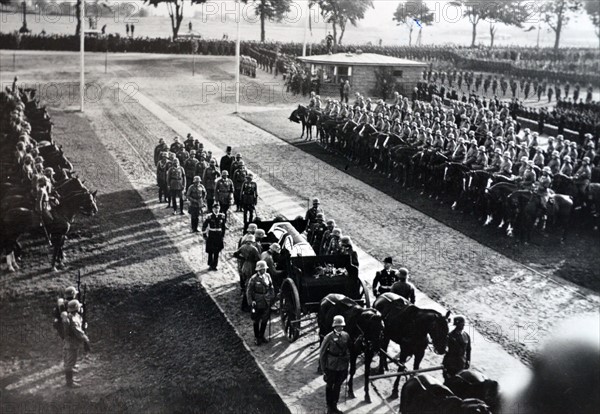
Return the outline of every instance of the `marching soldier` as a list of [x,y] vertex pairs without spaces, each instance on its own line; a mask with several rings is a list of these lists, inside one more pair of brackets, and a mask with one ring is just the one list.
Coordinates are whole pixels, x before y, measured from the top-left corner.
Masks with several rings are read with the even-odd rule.
[[318,198],[314,198],[316,199],[313,199],[313,206],[307,212],[305,218],[306,221],[307,219],[307,226],[306,230],[308,231],[310,229],[311,223],[315,221],[318,213],[322,213],[323,215],[324,211],[320,208],[320,202]]
[[199,222],[199,218],[203,211],[205,206],[206,200],[206,191],[204,187],[201,183],[201,180],[199,176],[194,176],[192,185],[187,190],[186,196],[190,203],[188,209],[188,211],[191,217],[191,228],[193,233],[199,232],[198,228]]
[[236,212],[242,211],[241,192],[242,187],[246,181],[246,177],[248,173],[245,166],[245,163],[241,162],[232,177],[234,188],[234,200],[236,207]]
[[196,153],[195,149],[190,151],[190,156],[183,165],[185,171],[186,179],[186,190],[192,185],[194,177],[195,177],[198,164],[199,164],[199,160],[196,159]]
[[399,280],[393,284],[391,288],[391,292],[399,295],[403,297],[408,301],[413,304],[415,303],[415,289],[414,285],[410,282],[408,282],[409,277],[407,268],[400,268],[399,271]]
[[249,235],[244,238],[243,243],[234,254],[234,257],[238,259],[241,263],[240,273],[239,273],[242,296],[242,300],[241,307],[242,311],[249,311],[248,306],[249,302],[247,301],[246,292],[247,283],[254,273],[257,262],[261,260],[259,251],[255,245],[255,239],[254,235]]
[[319,255],[325,255],[331,236],[332,232],[334,229],[336,224],[334,220],[330,219],[326,221],[326,226],[327,228],[323,235],[319,250],[315,252]]
[[326,399],[328,414],[335,414],[342,413],[337,407],[337,405],[342,384],[347,377],[350,358],[350,352],[349,348],[350,342],[350,337],[348,333],[343,330],[345,325],[344,317],[340,315],[336,315],[332,322],[333,331],[326,335],[323,339],[320,349],[320,357],[319,362],[324,372],[324,379],[326,382]]
[[248,173],[245,178],[246,180],[243,184],[240,190],[240,201],[242,206],[244,218],[244,225],[250,222],[254,219],[255,208],[257,204],[258,197],[257,190],[257,184],[253,180],[253,173]]
[[183,215],[183,192],[186,187],[186,181],[185,172],[183,168],[181,167],[178,159],[174,159],[172,166],[167,173],[167,183],[174,212],[173,213],[175,216],[177,213],[177,198],[179,198],[180,204],[180,212],[179,214]]
[[154,154],[154,160],[155,166],[157,165],[159,161],[162,157],[161,156],[163,152],[168,152],[169,148],[167,144],[165,142],[163,138],[159,139],[159,144],[155,147]]
[[352,242],[350,237],[346,236],[344,236],[340,238],[341,244],[341,254],[346,254],[350,256],[351,260],[351,264],[352,264],[357,267],[359,267],[358,257],[356,252],[353,248]]
[[342,250],[341,241],[342,234],[341,229],[336,227],[332,230],[330,239],[328,243],[325,255],[337,255],[342,254]]
[[176,155],[180,154],[178,153],[184,150],[184,145],[180,142],[179,137],[175,137],[173,142],[170,147],[169,150]]
[[256,345],[269,342],[265,335],[266,328],[270,315],[271,308],[274,297],[275,297],[273,283],[270,276],[267,272],[268,267],[265,261],[261,260],[256,263],[256,273],[249,279],[246,293],[248,302],[252,307],[251,316],[253,321],[253,325]]
[[393,261],[392,257],[386,257],[384,260],[384,269],[376,272],[376,275],[373,281],[373,293],[376,297],[384,293],[390,292],[393,284],[399,280],[396,270],[392,269]]
[[82,342],[86,353],[90,351],[89,339],[82,328],[82,316],[79,314],[81,306],[78,300],[74,299],[68,302],[67,309],[67,313],[62,314],[62,319],[64,335],[63,355],[66,384],[69,387],[80,387],[80,384],[74,380],[74,373],[77,372],[75,366],[76,366],[80,347]]
[[184,149],[189,152],[193,149],[194,149],[195,141],[191,133],[188,133],[186,137],[186,139],[183,144],[184,144]]
[[212,208],[215,198],[215,185],[216,181],[220,175],[216,165],[216,160],[212,159],[211,158],[208,168],[205,169],[202,179],[207,192],[207,204],[208,208],[212,210]]
[[324,213],[318,213],[315,220],[311,224],[307,234],[307,240],[312,246],[314,251],[318,253],[325,231],[327,230],[327,226],[324,222]]
[[167,158],[167,152],[161,152],[160,159],[157,164],[157,181],[159,198],[159,202],[162,203],[164,199],[170,206],[170,195],[168,190],[167,179],[167,172],[169,168],[169,162]]
[[445,379],[451,378],[461,371],[470,367],[471,353],[471,342],[470,337],[467,333],[463,331],[465,324],[465,318],[462,316],[454,316],[454,323],[455,329],[448,334],[448,349],[443,359],[442,365],[444,366],[444,371],[443,375]]
[[224,248],[224,243],[223,241],[226,229],[225,225],[226,219],[224,215],[219,213],[219,207],[217,203],[212,206],[212,214],[204,221],[202,229],[206,245],[205,250],[208,255],[208,263],[209,269],[215,271],[217,270],[219,255],[220,251]]
[[224,214],[227,218],[229,209],[234,200],[234,195],[233,197],[234,189],[233,182],[228,178],[229,174],[227,170],[223,170],[221,178],[218,179],[215,184],[215,195],[218,202],[220,206],[220,212]]

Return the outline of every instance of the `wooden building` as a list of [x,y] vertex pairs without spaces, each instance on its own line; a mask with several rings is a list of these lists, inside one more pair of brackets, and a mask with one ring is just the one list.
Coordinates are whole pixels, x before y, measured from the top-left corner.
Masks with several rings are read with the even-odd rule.
[[422,80],[423,71],[427,68],[427,64],[415,61],[371,53],[359,53],[343,53],[298,57],[301,61],[310,66],[312,74],[321,79],[321,89],[320,94],[324,96],[339,96],[339,85],[341,81],[350,80],[352,93],[359,92],[365,96],[382,97],[381,89],[377,83],[377,73],[384,74],[388,88],[388,97],[392,97],[394,85],[388,85],[391,81],[402,95],[409,95],[418,82]]

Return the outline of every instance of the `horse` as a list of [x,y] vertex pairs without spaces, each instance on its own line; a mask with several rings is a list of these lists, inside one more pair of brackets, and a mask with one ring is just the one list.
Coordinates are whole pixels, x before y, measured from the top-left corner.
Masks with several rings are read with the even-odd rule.
[[466,191],[465,196],[472,206],[472,214],[480,214],[482,219],[485,215],[485,190],[490,186],[492,174],[483,170],[471,170],[465,174],[465,185]]
[[470,170],[468,167],[461,163],[453,162],[446,162],[443,179],[445,192],[450,195],[452,203],[450,207],[454,210],[456,209],[463,193],[466,189],[465,184],[465,179],[466,175]]
[[[63,248],[66,234],[70,231],[71,225],[77,213],[92,216],[98,212],[96,201],[96,192],[78,191],[63,196],[59,205],[51,211],[51,217],[42,215],[42,226],[53,247],[53,256],[52,261],[54,271],[57,263],[62,268],[64,255]],[[2,238],[4,242],[5,253],[13,259],[15,254],[14,247],[23,233],[30,232],[35,232],[39,230],[40,214],[28,208],[16,207],[5,212],[2,217]]]
[[409,186],[412,184],[413,168],[412,158],[419,152],[418,148],[410,146],[400,146],[391,150],[391,158],[395,167],[400,170],[396,176],[397,181],[401,181],[403,187]]
[[512,228],[510,222],[510,210],[506,203],[509,195],[518,190],[518,185],[514,182],[503,182],[495,184],[490,187],[485,189],[486,205],[486,220],[483,225],[486,226],[493,222],[493,218],[499,218],[501,221],[497,228],[502,228],[506,222],[508,223],[507,234],[512,236]]
[[44,165],[47,166],[52,167],[55,171],[65,169],[69,171],[73,171],[73,166],[63,153],[62,147],[55,144],[50,145],[38,147],[39,153],[44,159]]
[[[425,350],[429,344],[428,335],[432,340],[434,352],[440,355],[445,354],[447,348],[449,311],[445,316],[434,310],[420,308],[411,304],[402,297],[391,292],[380,295],[374,302],[374,308],[382,314],[385,329],[380,356],[379,372],[383,373],[387,365],[386,354],[390,339],[399,345],[401,352],[397,362],[400,370],[405,369],[404,365],[410,356],[414,355],[414,362],[413,366],[415,370],[419,369],[420,364],[424,356]],[[400,376],[394,383],[392,397],[397,398]]]
[[[561,244],[565,242],[569,228],[573,212],[573,197],[560,194],[554,194],[549,201],[544,209],[541,195],[535,192],[528,190],[520,190],[512,193],[508,198],[508,202],[514,216],[517,220],[521,240],[527,244],[531,241],[531,233],[537,219],[541,219],[547,209],[546,214],[553,219],[553,223],[562,225],[563,231],[561,238]],[[542,226],[545,228],[545,221]]]
[[293,122],[302,124],[302,133],[300,138],[303,138],[306,131],[306,139],[310,141],[312,138],[312,127],[317,125],[318,120],[319,116],[315,110],[312,110],[303,105],[298,105],[298,109],[294,110],[288,119]]
[[457,396],[448,388],[431,376],[425,374],[421,374],[407,380],[402,389],[402,393],[400,401],[400,413],[407,414],[439,413],[450,414],[492,414],[489,406],[481,400],[473,398],[463,399]]
[[484,401],[490,407],[491,411],[495,413],[499,411],[501,401],[498,382],[487,378],[483,374],[478,371],[466,369],[460,372],[454,376],[446,379],[444,385],[450,389],[455,395],[462,399],[471,398],[475,398]]
[[552,177],[552,189],[557,193],[567,195],[572,197],[575,203],[574,206],[576,207],[582,204],[583,201],[587,199],[592,202],[587,207],[591,209],[591,205],[595,205],[596,213],[600,213],[600,183],[591,183],[586,187],[584,192],[582,194],[578,185],[574,182],[573,178],[560,173],[557,174]]
[[369,392],[369,374],[371,362],[375,353],[379,348],[383,333],[384,326],[381,314],[375,309],[362,307],[353,300],[341,294],[330,294],[321,300],[318,316],[318,321],[320,341],[332,330],[332,324],[334,316],[343,315],[346,322],[345,330],[350,336],[350,367],[348,385],[348,394],[349,398],[355,398],[353,390],[353,378],[356,371],[356,359],[363,351],[365,355],[365,381],[364,385],[365,395],[365,401],[371,403]]

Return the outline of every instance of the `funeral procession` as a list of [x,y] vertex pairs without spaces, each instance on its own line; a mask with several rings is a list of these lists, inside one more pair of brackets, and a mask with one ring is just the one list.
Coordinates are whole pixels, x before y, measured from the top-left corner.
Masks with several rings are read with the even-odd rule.
[[0,413],[403,414],[593,414],[600,407],[600,0],[43,0],[0,0]]

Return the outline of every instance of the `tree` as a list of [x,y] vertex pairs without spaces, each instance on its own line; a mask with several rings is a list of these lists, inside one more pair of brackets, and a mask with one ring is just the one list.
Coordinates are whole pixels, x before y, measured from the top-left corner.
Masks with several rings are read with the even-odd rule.
[[573,13],[579,11],[582,6],[581,0],[546,0],[541,7],[542,20],[555,32],[555,41],[554,46],[555,52],[559,47],[561,35],[563,27],[567,25],[570,19],[569,12]]
[[600,2],[597,0],[587,0],[585,3],[585,9],[595,27],[595,32],[598,38],[599,42],[599,48],[600,46]]
[[[155,7],[164,2],[167,6],[169,15],[170,16],[173,35],[173,40],[177,39],[178,32],[180,28],[182,20],[183,20],[184,0],[144,0],[144,2]],[[207,0],[190,0],[190,4],[198,4],[205,3]]]
[[471,47],[475,47],[476,45],[477,26],[481,20],[485,20],[488,17],[490,9],[497,6],[496,2],[491,7],[484,2],[476,0],[462,0],[460,1],[453,1],[449,4],[459,7],[464,10],[463,18],[467,17],[472,26],[472,40]]
[[528,16],[526,9],[522,6],[520,1],[502,1],[502,2],[494,4],[494,7],[490,7],[487,13],[487,20],[489,20],[490,26],[490,37],[491,39],[490,48],[494,48],[494,41],[497,30],[496,23],[502,23],[509,26],[514,26],[522,28]]
[[255,7],[255,15],[260,18],[261,26],[261,42],[265,42],[265,22],[267,19],[272,20],[281,21],[285,15],[290,9],[291,0],[242,0],[246,3],[252,2]]
[[401,25],[404,24],[408,26],[409,30],[409,46],[412,46],[412,34],[415,24],[419,24],[419,38],[420,40],[423,26],[433,23],[435,15],[423,1],[424,0],[413,0],[415,1],[400,2],[395,12],[392,20],[397,21],[397,25]]
[[[311,4],[318,4],[322,15],[326,22],[331,23],[333,32],[334,45],[342,44],[342,40],[348,22],[355,26],[359,20],[363,19],[365,13],[369,8],[373,8],[373,4],[372,0],[310,0]],[[339,39],[337,34],[338,26],[340,31]]]

